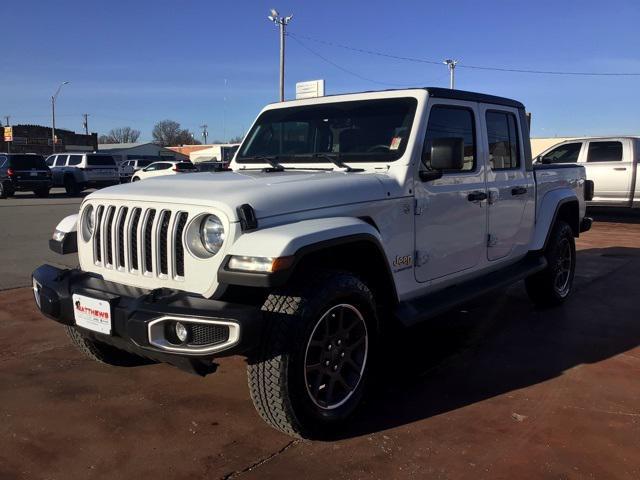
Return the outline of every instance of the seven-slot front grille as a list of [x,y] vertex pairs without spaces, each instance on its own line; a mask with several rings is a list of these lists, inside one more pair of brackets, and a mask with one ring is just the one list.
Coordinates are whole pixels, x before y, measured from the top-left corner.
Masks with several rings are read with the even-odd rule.
[[94,263],[99,266],[124,272],[164,278],[183,279],[185,273],[183,235],[188,218],[188,212],[174,212],[170,210],[108,205],[98,205],[96,209],[96,231],[93,237],[93,245]]

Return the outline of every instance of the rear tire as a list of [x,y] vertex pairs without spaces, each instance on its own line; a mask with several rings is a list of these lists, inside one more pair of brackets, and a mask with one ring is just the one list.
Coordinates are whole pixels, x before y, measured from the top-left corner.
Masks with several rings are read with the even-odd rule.
[[98,342],[88,337],[72,326],[65,326],[68,335],[75,347],[87,357],[99,363],[115,366],[137,366],[152,363],[152,361],[129,352],[118,349],[109,345]]
[[531,300],[537,305],[543,307],[555,306],[563,303],[572,291],[576,259],[575,241],[572,229],[566,222],[559,220],[554,226],[544,252],[547,262],[547,266],[544,270],[529,277],[525,280],[526,290]]
[[327,435],[352,413],[360,403],[372,363],[377,327],[376,308],[372,293],[360,279],[347,272],[305,272],[304,278],[281,290],[270,294],[262,307],[267,321],[260,350],[248,367],[248,380],[251,396],[257,411],[266,423],[289,435],[300,438],[315,438]]
[[3,182],[0,182],[0,199],[4,199],[8,197],[7,190],[7,188]]
[[45,198],[49,196],[50,190],[49,188],[41,188],[43,189],[38,189],[34,190],[34,194],[39,198]]

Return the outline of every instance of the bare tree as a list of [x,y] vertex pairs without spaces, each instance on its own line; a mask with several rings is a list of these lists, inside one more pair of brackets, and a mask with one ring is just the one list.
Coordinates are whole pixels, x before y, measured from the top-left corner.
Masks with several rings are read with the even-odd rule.
[[237,143],[241,143],[243,139],[243,136],[235,136],[237,137],[233,137],[228,140],[228,143],[232,144]]
[[128,126],[111,129],[107,135],[101,135],[99,138],[99,143],[107,144],[122,143],[133,143],[137,141],[140,135],[140,131],[133,129]]
[[182,129],[179,123],[171,120],[164,120],[157,123],[153,128],[152,135],[155,143],[161,146],[195,145],[202,143],[195,139],[193,133],[186,129]]

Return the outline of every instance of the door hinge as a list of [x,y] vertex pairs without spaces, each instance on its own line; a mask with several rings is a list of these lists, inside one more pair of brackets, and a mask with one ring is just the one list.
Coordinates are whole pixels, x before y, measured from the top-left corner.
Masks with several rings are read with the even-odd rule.
[[427,201],[426,199],[422,199],[414,198],[414,215],[418,216],[423,214],[427,207]]
[[493,247],[497,245],[498,241],[497,237],[495,235],[489,234],[487,236],[487,247]]

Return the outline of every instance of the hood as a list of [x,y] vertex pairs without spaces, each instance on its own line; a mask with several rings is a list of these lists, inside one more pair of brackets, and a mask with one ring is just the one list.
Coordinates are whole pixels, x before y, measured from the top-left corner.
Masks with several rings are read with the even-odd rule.
[[149,202],[169,204],[196,205],[211,207],[224,212],[231,221],[237,221],[236,207],[248,203],[254,208],[257,218],[262,218],[312,209],[326,208],[338,205],[380,200],[388,197],[388,191],[383,182],[383,175],[370,172],[354,173],[330,171],[302,171],[266,172],[256,171],[210,172],[163,176],[101,189],[89,195],[88,199],[121,200],[136,202]]

